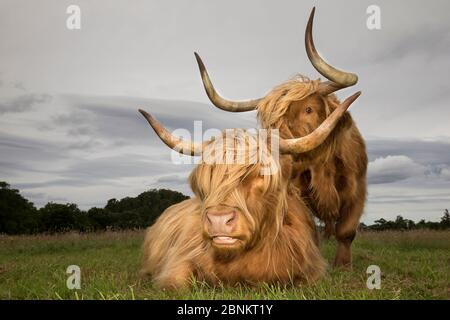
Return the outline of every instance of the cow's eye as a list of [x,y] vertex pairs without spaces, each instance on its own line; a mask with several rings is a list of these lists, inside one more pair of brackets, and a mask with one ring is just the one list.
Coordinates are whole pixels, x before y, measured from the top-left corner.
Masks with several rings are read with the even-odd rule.
[[313,112],[311,111],[313,111],[311,107],[307,107],[305,110],[305,112],[309,114]]

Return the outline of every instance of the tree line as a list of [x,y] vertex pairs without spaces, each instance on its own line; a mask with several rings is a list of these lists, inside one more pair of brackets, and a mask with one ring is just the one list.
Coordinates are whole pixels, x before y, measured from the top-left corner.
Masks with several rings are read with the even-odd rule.
[[386,220],[382,218],[374,221],[374,224],[370,225],[365,225],[364,223],[360,223],[360,229],[365,230],[373,230],[377,231],[392,230],[398,230],[402,231],[420,229],[445,230],[450,229],[450,214],[448,210],[449,209],[445,209],[442,217],[441,218],[440,222],[436,222],[426,221],[423,219],[416,223],[414,221],[404,218],[399,214],[394,221]]
[[[112,230],[138,229],[145,228],[152,224],[167,207],[189,198],[181,193],[166,189],[153,189],[144,192],[135,197],[126,197],[120,200],[110,198],[104,208],[95,207],[88,210],[80,210],[77,205],[72,203],[62,204],[50,202],[43,207],[38,209],[29,201],[20,194],[19,190],[11,188],[8,183],[0,181],[0,234],[22,234],[55,233],[72,231],[85,232]],[[433,222],[422,220],[417,223],[399,216],[393,221],[382,219],[377,220],[371,225],[360,224],[360,229],[377,231],[392,230],[432,229],[437,230],[450,229],[450,214],[446,208],[440,222]]]
[[110,199],[104,208],[95,207],[88,210],[80,210],[77,205],[72,203],[64,204],[49,202],[43,208],[38,209],[29,201],[22,196],[18,190],[11,188],[8,183],[0,181],[0,234],[21,234],[54,233],[73,231],[88,232],[111,230],[140,229],[152,224],[167,207],[189,198],[181,193],[165,189],[153,189],[142,193],[135,197],[127,197],[120,200]]

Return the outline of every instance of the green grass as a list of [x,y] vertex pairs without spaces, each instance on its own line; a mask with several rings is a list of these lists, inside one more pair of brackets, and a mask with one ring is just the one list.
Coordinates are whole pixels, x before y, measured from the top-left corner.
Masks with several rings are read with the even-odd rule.
[[[140,266],[141,245],[143,241],[143,231],[128,231],[80,235],[73,233],[60,235],[22,236],[0,236],[0,299],[450,299],[450,232],[426,231],[363,233],[359,234],[354,243],[354,270],[350,272],[330,269],[327,276],[315,285],[296,287],[271,286],[262,284],[258,288],[242,286],[230,288],[220,286],[213,288],[201,283],[194,283],[194,288],[189,292],[166,292],[153,288],[150,282],[139,279],[138,273]],[[73,264],[81,267],[81,290],[69,290],[66,286],[66,267]],[[366,286],[367,275],[366,268],[373,264],[378,265],[382,272],[381,290],[369,290]],[[324,241],[322,245],[322,253],[331,262],[335,251],[335,241]]]

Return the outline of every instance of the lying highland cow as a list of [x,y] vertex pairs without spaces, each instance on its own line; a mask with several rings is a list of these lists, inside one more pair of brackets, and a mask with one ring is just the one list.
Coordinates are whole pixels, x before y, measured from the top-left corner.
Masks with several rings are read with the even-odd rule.
[[[338,241],[338,247],[335,259],[335,265],[351,268],[351,247],[365,204],[367,184],[366,177],[368,160],[364,141],[349,113],[345,113],[334,131],[323,144],[310,152],[292,156],[293,166],[291,180],[301,189],[301,195],[317,217],[325,222],[325,236],[335,235]],[[214,105],[223,110],[234,112],[257,110],[259,121],[263,128],[278,128],[282,138],[296,138],[305,136],[314,131],[339,106],[339,102],[333,92],[354,85],[358,79],[356,75],[338,70],[326,63],[317,53],[312,38],[312,29],[314,14],[314,8],[308,22],[305,35],[306,51],[313,66],[330,81],[311,80],[301,76],[286,82],[276,87],[263,98],[237,102],[224,99],[215,91],[201,58],[196,54],[206,92]]]
[[[272,151],[272,138],[270,145],[261,139],[240,130],[228,131],[220,137],[201,144],[183,141],[173,136],[145,111],[140,110],[158,135],[171,148],[186,155],[203,155],[202,161],[192,172],[189,179],[195,197],[168,208],[148,230],[145,238],[142,274],[151,276],[156,285],[167,288],[180,288],[188,285],[193,277],[213,285],[221,282],[230,285],[243,282],[251,284],[260,282],[277,283],[315,282],[324,272],[326,265],[318,250],[315,226],[308,209],[301,200],[296,189],[289,181],[291,160],[289,155],[306,152],[320,145],[330,133],[344,112],[359,95],[359,92],[348,99],[312,133],[304,137],[295,139],[283,139],[279,141],[280,162],[284,162],[281,169]],[[267,166],[271,169],[267,175]],[[253,156],[258,155],[257,162]]]

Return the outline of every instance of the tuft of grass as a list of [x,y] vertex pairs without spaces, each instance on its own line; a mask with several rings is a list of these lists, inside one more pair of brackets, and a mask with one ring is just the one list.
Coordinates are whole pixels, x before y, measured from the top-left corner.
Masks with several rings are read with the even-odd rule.
[[[353,256],[354,270],[350,272],[330,268],[327,275],[316,284],[308,286],[274,285],[262,284],[256,287],[241,285],[230,287],[221,285],[213,287],[201,282],[193,280],[193,290],[178,292],[165,291],[154,288],[150,282],[140,279],[138,273],[140,267],[141,249],[144,235],[144,231],[127,231],[84,234],[72,233],[53,235],[19,236],[0,236],[0,299],[436,299],[450,299],[450,231],[423,231],[401,232],[365,232],[358,235],[353,246]],[[378,265],[382,271],[381,290],[369,290],[366,285],[367,277],[366,270],[369,265]],[[66,285],[67,278],[66,269],[70,265],[78,265],[81,269],[81,290],[69,290]],[[321,248],[323,255],[331,262],[335,252],[335,242],[330,240],[322,243]]]

